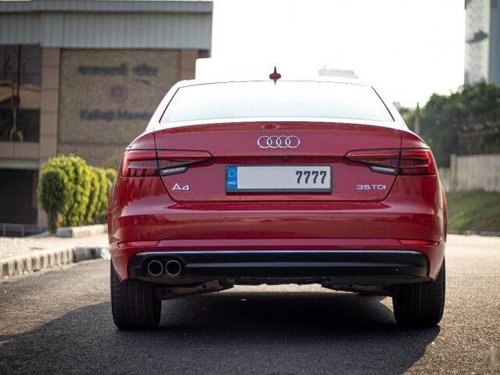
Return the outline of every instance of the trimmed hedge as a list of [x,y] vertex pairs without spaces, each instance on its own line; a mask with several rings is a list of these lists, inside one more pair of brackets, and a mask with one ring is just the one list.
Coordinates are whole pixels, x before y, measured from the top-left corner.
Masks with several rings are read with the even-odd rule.
[[40,180],[37,191],[39,201],[43,209],[47,212],[50,230],[54,232],[59,226],[74,226],[106,222],[108,199],[108,192],[116,176],[116,171],[89,166],[84,159],[74,155],[60,155],[48,160],[42,167]]

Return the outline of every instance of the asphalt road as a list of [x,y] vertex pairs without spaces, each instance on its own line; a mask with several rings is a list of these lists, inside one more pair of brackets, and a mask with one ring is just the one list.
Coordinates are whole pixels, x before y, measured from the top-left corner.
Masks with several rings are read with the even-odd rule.
[[60,271],[49,272],[0,283],[0,375],[15,373],[91,373],[236,374],[374,374],[421,373],[500,374],[500,238],[450,236],[447,252],[447,302],[444,319],[438,328],[419,330],[403,330],[394,323],[390,298],[364,297],[347,293],[336,293],[316,286],[240,287],[219,293],[164,302],[161,328],[155,331],[137,332],[119,332],[112,323],[109,302],[109,262],[104,260],[84,262]]

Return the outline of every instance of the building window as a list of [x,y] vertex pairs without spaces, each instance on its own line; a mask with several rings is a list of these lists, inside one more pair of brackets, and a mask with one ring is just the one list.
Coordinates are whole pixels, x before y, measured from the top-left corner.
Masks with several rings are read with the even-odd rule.
[[17,46],[0,46],[0,141],[29,142],[38,142],[40,131],[40,105],[41,83],[41,46],[19,45]]
[[203,50],[198,50],[198,56],[196,57],[201,58],[209,58],[210,56],[210,51],[205,49],[201,49]]

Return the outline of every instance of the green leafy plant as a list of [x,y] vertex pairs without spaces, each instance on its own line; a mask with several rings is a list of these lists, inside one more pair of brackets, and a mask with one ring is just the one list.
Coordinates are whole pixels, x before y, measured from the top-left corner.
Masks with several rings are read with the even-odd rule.
[[68,189],[69,181],[67,175],[60,169],[51,165],[49,161],[42,170],[41,177],[37,192],[39,201],[42,207],[46,212],[48,216],[48,223],[50,231],[54,232],[61,223],[62,219],[61,215],[71,195]]
[[112,169],[106,169],[89,166],[84,159],[74,155],[60,155],[48,160],[42,168],[40,182],[37,190],[39,202],[48,215],[49,228],[53,233],[59,225],[68,226],[74,226],[105,222],[107,211],[109,190],[116,176],[116,171]]
[[65,213],[63,216],[63,221],[65,226],[78,226],[86,223],[86,219],[89,200],[91,192],[91,180],[92,170],[82,158],[72,155],[68,156],[68,169],[72,171],[72,180],[70,180],[71,188],[73,195],[73,203]]
[[97,168],[91,166],[90,183],[90,193],[86,213],[85,218],[85,222],[89,224],[94,222],[99,205],[100,195],[102,187],[103,188],[98,175]]
[[108,194],[111,183],[110,185],[106,176],[105,170],[100,168],[96,170],[96,175],[98,179],[100,187],[101,187],[98,193],[99,195],[98,205],[96,211],[94,219],[97,222],[104,222],[106,218],[108,203]]

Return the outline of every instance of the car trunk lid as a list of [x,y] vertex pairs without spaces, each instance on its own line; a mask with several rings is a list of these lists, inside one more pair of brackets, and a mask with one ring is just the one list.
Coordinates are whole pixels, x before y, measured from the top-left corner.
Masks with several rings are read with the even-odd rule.
[[[350,152],[358,150],[399,150],[401,143],[401,131],[390,127],[366,124],[325,122],[277,122],[263,121],[196,125],[162,129],[155,132],[156,151],[159,159],[160,170],[169,170],[161,167],[167,165],[175,166],[172,160],[184,160],[187,168],[169,173],[161,172],[161,178],[169,195],[177,202],[308,201],[358,201],[381,200],[387,195],[395,179],[395,174],[381,173],[372,170],[365,164],[350,160],[345,156]],[[330,169],[331,182],[330,189],[287,191],[283,189],[268,189],[264,191],[235,191],[228,188],[228,171],[232,168],[258,167],[252,178],[263,181],[255,181],[256,186],[263,185],[273,174],[273,169],[278,173],[289,167],[295,172],[294,167],[304,167],[307,173],[309,167],[316,167],[320,172],[326,168]]]

